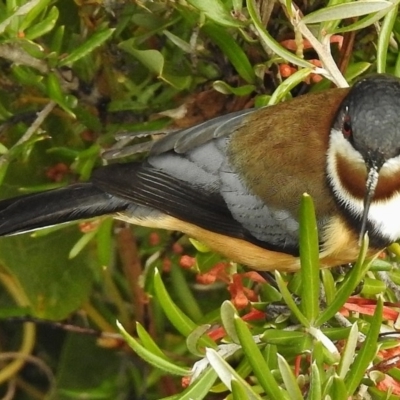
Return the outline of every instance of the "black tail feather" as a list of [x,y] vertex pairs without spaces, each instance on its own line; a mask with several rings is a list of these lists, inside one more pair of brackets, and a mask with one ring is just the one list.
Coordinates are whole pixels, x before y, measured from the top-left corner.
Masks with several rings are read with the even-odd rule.
[[125,210],[129,203],[125,200],[117,198],[93,186],[91,182],[72,185],[64,188],[26,195],[0,201],[0,236],[9,235],[37,229],[66,222],[93,217]]

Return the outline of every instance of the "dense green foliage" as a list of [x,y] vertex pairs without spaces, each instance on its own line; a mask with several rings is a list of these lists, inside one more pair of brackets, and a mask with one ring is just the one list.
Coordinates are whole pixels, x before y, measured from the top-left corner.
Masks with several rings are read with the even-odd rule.
[[[382,301],[398,302],[396,284],[400,277],[394,266],[399,249],[393,244],[384,261],[365,261],[363,254],[352,270],[319,271],[315,255],[317,248],[312,200],[305,196],[302,211],[302,272],[295,274],[276,274],[274,284],[206,250],[203,245],[169,232],[156,232],[103,218],[86,223],[50,228],[34,233],[0,239],[0,395],[8,399],[225,399],[344,399],[353,397],[387,399],[387,388],[398,394],[396,359],[397,341],[378,337],[381,332],[394,330],[397,313],[387,307],[382,311]],[[53,188],[88,179],[93,168],[105,162],[102,151],[110,161],[132,139],[120,132],[164,131],[189,126],[222,114],[253,106],[270,105],[308,91],[322,90],[334,84],[344,86],[365,72],[387,72],[400,76],[398,0],[272,2],[252,0],[154,0],[4,0],[0,2],[0,194],[1,198]],[[348,302],[349,295],[356,293],[358,297]],[[187,387],[192,370],[192,384]]]

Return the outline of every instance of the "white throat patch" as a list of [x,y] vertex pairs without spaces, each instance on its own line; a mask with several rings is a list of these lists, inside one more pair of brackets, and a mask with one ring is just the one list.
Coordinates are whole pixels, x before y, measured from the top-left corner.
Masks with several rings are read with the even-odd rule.
[[[355,164],[365,164],[361,154],[344,138],[342,133],[336,129],[332,129],[327,154],[327,175],[336,198],[345,209],[349,210],[351,214],[361,220],[364,208],[363,204],[363,200],[356,197],[348,191],[339,178],[337,167],[337,155],[338,153]],[[395,192],[389,199],[376,201],[372,201],[369,212],[368,220],[375,228],[373,233],[386,239],[393,242],[400,238],[400,186],[399,191]],[[400,157],[398,156],[387,161],[382,167],[380,173],[396,172],[400,170]]]

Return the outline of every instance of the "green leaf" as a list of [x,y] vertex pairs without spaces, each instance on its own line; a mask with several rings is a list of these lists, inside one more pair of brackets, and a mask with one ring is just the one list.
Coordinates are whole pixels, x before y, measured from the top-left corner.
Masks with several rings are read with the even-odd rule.
[[31,0],[19,7],[17,9],[13,14],[4,20],[0,23],[0,34],[2,34],[9,25],[15,23],[19,25],[18,21],[19,23],[18,17],[28,14],[30,11],[35,10],[38,6],[40,10],[40,4],[49,3],[50,0]]
[[371,67],[371,63],[365,62],[355,62],[350,64],[347,68],[345,72],[345,77],[346,81],[350,82],[364,73]]
[[60,85],[59,80],[56,74],[52,72],[50,72],[47,77],[46,84],[47,92],[50,98],[58,104],[62,108],[73,118],[75,119],[75,114],[71,111],[70,97],[68,95],[64,94]]
[[180,310],[172,300],[162,281],[161,276],[157,269],[156,269],[154,273],[154,288],[158,299],[162,300],[160,304],[167,316],[169,320],[172,324],[183,336],[187,337],[193,330],[197,328],[196,324]]
[[233,94],[236,96],[247,96],[251,94],[257,88],[253,85],[245,85],[237,87],[234,87],[226,83],[227,82],[217,80],[213,82],[213,88],[217,91],[224,94]]
[[398,3],[394,8],[389,11],[385,17],[383,23],[381,24],[381,28],[380,32],[378,36],[377,55],[377,73],[386,73],[386,62],[389,45],[390,38],[392,34],[393,28],[396,20],[398,16]]
[[374,13],[371,14],[363,18],[359,19],[355,22],[351,24],[344,27],[338,28],[336,28],[330,31],[327,31],[327,33],[332,34],[336,34],[349,32],[357,30],[360,30],[369,26],[373,24],[383,18],[390,9],[384,9],[384,10]]
[[101,45],[108,39],[109,39],[115,30],[111,28],[107,28],[105,29],[96,31],[93,35],[86,39],[83,44],[78,47],[74,50],[66,57],[60,61],[58,65],[61,66],[71,65],[72,64],[91,53],[93,50]]
[[320,272],[322,280],[323,288],[325,295],[325,300],[327,305],[331,304],[336,294],[335,282],[332,273],[329,269],[322,269]]
[[[325,352],[323,344],[318,340],[314,340],[313,343],[311,356],[313,361],[312,366],[318,370],[318,378],[322,382],[322,386],[321,386],[315,391],[319,392],[323,391],[326,385],[327,375]],[[324,394],[319,398],[324,400]]]
[[186,344],[189,352],[194,355],[198,357],[204,357],[205,352],[204,348],[200,347],[201,343],[201,339],[203,336],[205,334],[210,330],[211,326],[210,324],[205,324],[198,327],[189,334],[186,339]]
[[167,30],[164,30],[163,33],[169,40],[186,53],[191,54],[193,51],[192,46],[191,48],[190,43],[182,39],[171,32]]
[[221,314],[221,321],[224,328],[227,334],[233,342],[237,344],[239,343],[239,339],[237,335],[235,324],[235,317],[237,316],[237,312],[235,308],[230,301],[224,301],[220,308]]
[[50,4],[51,0],[40,0],[38,1],[30,1],[27,3],[35,3],[33,8],[25,15],[19,27],[19,30],[24,31],[30,27],[38,16],[44,11],[46,7]]
[[246,388],[237,381],[236,380],[232,380],[231,382],[231,386],[232,396],[233,400],[242,400],[247,398],[247,395]]
[[205,15],[212,20],[221,25],[231,27],[240,27],[244,25],[244,23],[240,21],[233,18],[225,7],[224,3],[219,0],[187,0],[188,3],[199,10]]
[[136,331],[141,342],[143,346],[144,347],[153,354],[158,357],[164,359],[169,362],[172,362],[166,356],[153,339],[139,322],[136,322]]
[[202,310],[200,308],[191,290],[190,290],[188,282],[184,275],[181,267],[177,265],[173,265],[171,269],[171,277],[174,289],[174,293],[180,301],[181,306],[187,315],[195,321],[199,321],[203,316]]
[[135,39],[130,39],[120,43],[119,47],[123,50],[134,56],[136,58],[152,72],[156,74],[162,80],[178,89],[182,90],[188,87],[191,81],[191,77],[187,76],[180,76],[167,72],[166,67],[166,61],[162,53],[157,50],[139,50],[134,47],[135,43]]
[[214,384],[217,378],[217,374],[212,368],[208,368],[193,382],[191,382],[190,386],[181,393],[179,395],[161,399],[162,400],[201,400],[205,398],[210,394],[210,390]]
[[369,330],[366,338],[351,367],[350,372],[346,375],[345,383],[348,397],[352,396],[355,391],[360,384],[364,376],[369,365],[373,360],[378,349],[378,340],[381,327],[382,319],[383,303],[382,298],[379,298],[376,305],[376,309],[371,321]]
[[272,51],[281,57],[285,61],[301,67],[314,69],[316,67],[309,62],[295,55],[287,50],[276,41],[265,29],[258,15],[257,9],[256,5],[255,0],[247,0],[247,7],[249,14],[256,29],[259,35],[261,42],[266,46]]
[[317,365],[315,361],[314,360],[311,366],[310,383],[309,391],[306,399],[309,400],[318,400],[322,399],[321,380],[321,376]]
[[69,254],[69,259],[72,259],[76,257],[91,241],[95,236],[97,232],[95,231],[97,230],[93,230],[93,231],[86,233],[83,235],[81,237],[75,244],[72,248]]
[[[196,245],[202,245],[202,249],[206,249],[206,246],[201,244],[202,243],[198,242],[194,246],[197,251],[195,258],[195,268],[199,273],[203,274],[211,270],[219,262],[221,262],[221,256],[217,253],[213,252],[207,248],[208,252],[202,252],[197,249]],[[194,243],[190,238],[189,240],[193,245]]]
[[[235,370],[239,376],[240,376],[245,379],[251,374],[252,370],[252,369],[246,358],[242,357],[242,358],[238,365],[235,365]],[[213,387],[213,392],[216,393],[221,393],[226,392],[227,389],[225,384],[222,382],[220,382]],[[258,394],[262,390],[261,386],[259,390],[257,387],[257,392]],[[230,353],[233,355],[235,352]],[[276,358],[275,353],[274,356]]]
[[261,338],[262,341],[270,344],[274,344],[282,346],[289,346],[295,343],[297,344],[303,341],[307,341],[309,337],[305,332],[274,329],[268,329],[264,331],[264,332]]
[[2,184],[6,175],[9,165],[8,163],[4,163],[0,165],[0,184]]
[[44,35],[49,32],[53,29],[56,23],[59,16],[59,11],[54,5],[51,9],[47,17],[31,27],[26,30],[25,35],[26,39],[33,40]]
[[228,58],[239,74],[247,83],[252,84],[255,82],[255,74],[251,64],[246,54],[234,39],[232,35],[227,32],[227,30],[219,26],[212,24],[206,24],[202,27],[202,31],[220,48],[224,55]]
[[304,194],[301,199],[300,212],[300,255],[302,283],[301,288],[301,306],[303,314],[312,325],[319,314],[319,287],[320,283],[319,278],[319,242],[314,205],[312,199],[308,194]]
[[14,65],[12,68],[12,73],[15,79],[19,82],[24,85],[31,86],[36,86],[40,91],[44,91],[45,87],[42,82],[43,82],[43,76],[39,75],[34,72],[30,68],[23,66]]
[[280,291],[285,302],[291,311],[298,320],[303,326],[308,327],[310,326],[310,322],[308,320],[302,313],[298,306],[296,304],[283,279],[279,271],[275,271],[275,274],[276,282],[278,285]]
[[332,301],[317,319],[315,323],[319,326],[326,322],[338,312],[357,286],[373,261],[373,259],[369,260],[365,260],[366,255],[368,250],[369,240],[366,234],[362,242],[359,255],[357,261],[351,270],[347,275],[345,280],[337,291],[335,297]]
[[19,41],[19,44],[21,48],[22,49],[31,56],[40,60],[41,59],[45,59],[46,55],[44,48],[39,44],[33,41],[29,40],[25,38]]
[[375,278],[371,278],[365,277],[363,281],[362,288],[360,294],[365,297],[370,298],[375,296],[379,294],[384,294],[384,293],[386,289],[386,284],[383,282]]
[[284,97],[288,95],[291,90],[303,81],[309,76],[313,69],[307,68],[301,68],[289,77],[282,82],[276,89],[268,101],[268,105],[273,105],[279,103]]
[[308,333],[312,336],[317,339],[318,342],[322,344],[324,352],[324,356],[329,364],[337,364],[340,359],[340,355],[338,350],[335,344],[325,335],[321,329],[312,326],[308,329]]
[[80,235],[76,228],[68,228],[51,234],[33,239],[27,235],[0,238],[0,263],[17,282],[28,298],[32,311],[36,317],[57,320],[65,318],[87,300],[90,292],[93,279],[90,263],[90,254],[82,253],[72,260],[68,260],[68,254],[74,243]]
[[245,322],[239,317],[235,315],[235,323],[237,335],[243,348],[243,351],[253,370],[260,384],[263,388],[266,394],[275,400],[285,400],[284,391],[280,388],[262,354]]
[[207,246],[205,245],[201,242],[195,239],[191,238],[189,238],[190,243],[194,246],[196,250],[202,253],[207,253],[211,252],[211,249]]
[[[73,333],[67,333],[60,349],[61,353],[57,358],[56,377],[53,378],[56,383],[55,388],[52,394],[48,393],[45,399],[52,400],[70,400],[82,398],[82,396],[92,400],[97,400],[116,399],[120,396],[121,388],[121,357],[116,351],[103,348],[98,345],[94,337]],[[56,341],[52,335],[50,340],[54,347],[58,341],[59,336],[55,336]]]
[[113,219],[107,216],[101,223],[99,227],[96,232],[97,245],[96,247],[99,264],[103,266],[107,266],[112,265],[113,257],[114,256],[113,249]]
[[358,334],[359,334],[357,323],[354,323],[352,326],[347,339],[344,351],[342,353],[341,358],[338,369],[338,375],[341,379],[345,378],[348,372],[356,354],[356,350],[358,343],[359,338]]
[[58,26],[54,34],[53,35],[50,46],[51,51],[57,54],[61,52],[65,31],[65,25],[60,25],[62,26]]
[[338,20],[349,18],[353,18],[372,13],[379,11],[385,10],[393,6],[393,2],[382,0],[359,0],[359,1],[329,6],[313,12],[305,16],[302,20],[304,23],[309,24],[318,23],[327,21]]
[[131,348],[136,353],[143,359],[150,364],[155,367],[162,370],[167,373],[182,376],[187,376],[190,374],[190,370],[186,368],[177,365],[166,360],[165,356],[161,357],[157,354],[155,354],[151,351],[147,349],[126,332],[122,325],[117,320],[117,325],[122,335],[127,343]]
[[349,398],[347,394],[346,386],[345,385],[343,379],[340,378],[336,376],[332,376],[328,383],[327,388],[328,386],[328,395],[329,395],[331,399],[345,399]]
[[88,148],[83,150],[76,154],[76,158],[72,166],[75,172],[79,174],[81,181],[87,181],[90,177],[98,156],[101,151],[99,144],[95,143]]
[[[216,372],[223,383],[230,389],[232,380],[237,380],[246,392],[246,400],[263,400],[252,388],[221,356],[213,349],[207,348],[206,351],[207,358],[213,368]],[[273,397],[274,400],[278,400],[281,398],[279,397]],[[274,393],[275,396],[278,394]]]
[[[172,300],[162,281],[160,274],[156,268],[154,275],[154,287],[157,298],[160,299],[160,304],[172,325],[184,336],[187,337],[193,331],[199,327],[196,324],[180,310]],[[210,339],[206,337],[200,340],[204,346],[207,345],[212,347],[216,344]]]
[[290,399],[295,400],[304,400],[302,394],[295,376],[291,368],[285,358],[278,354],[277,353],[278,360],[279,370],[281,374],[282,378],[284,384],[287,389]]
[[22,317],[32,316],[32,310],[28,307],[17,307],[19,306],[11,307],[7,306],[6,308],[0,308],[0,320],[5,319],[20,317],[24,318]]

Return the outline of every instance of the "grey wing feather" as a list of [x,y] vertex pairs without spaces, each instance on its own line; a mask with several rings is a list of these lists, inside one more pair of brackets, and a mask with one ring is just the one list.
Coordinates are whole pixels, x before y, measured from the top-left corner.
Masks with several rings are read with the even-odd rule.
[[150,151],[153,145],[153,141],[149,141],[145,142],[132,145],[121,148],[115,148],[107,150],[102,153],[102,158],[106,160],[114,160],[120,158],[128,157],[133,155],[142,153]]
[[256,239],[277,248],[283,248],[289,251],[296,251],[298,244],[298,222],[294,217],[284,210],[276,210],[269,207],[244,184],[239,174],[233,170],[229,162],[226,152],[229,145],[230,137],[226,134],[225,137],[215,138],[182,154],[171,151],[160,155],[152,156],[148,159],[149,164],[180,181],[192,186],[203,192],[215,193],[222,197],[234,220],[240,223],[242,227]]
[[277,210],[267,206],[258,196],[252,193],[244,184],[240,177],[231,167],[225,158],[221,166],[219,175],[220,179],[220,191],[233,217],[237,221],[258,240],[277,246],[291,248],[297,248],[298,244],[298,232],[299,226],[296,219],[286,211],[282,210]]
[[[296,253],[298,249],[298,220],[286,211],[269,207],[245,184],[240,175],[229,163],[228,151],[231,135],[246,123],[246,116],[255,110],[245,110],[226,116],[222,116],[194,127],[172,133],[155,142],[152,145],[147,162],[154,170],[171,177],[172,181],[168,184],[168,191],[176,191],[176,201],[179,201],[179,190],[188,190],[199,195],[221,200],[219,207],[223,206],[228,214],[232,219],[232,230],[236,229],[239,223],[243,230],[244,237],[252,238],[270,248],[282,249],[288,252]],[[201,214],[204,210],[195,208],[194,202],[185,207],[183,203],[175,207],[171,204],[171,210],[177,210],[177,217],[188,220],[193,219],[193,213]],[[217,219],[212,218],[208,221],[201,218],[202,226],[211,230],[219,229]],[[208,202],[207,206],[212,213],[212,202]],[[171,187],[172,182],[176,183],[175,189]],[[204,213],[205,217],[210,214]]]
[[[132,145],[125,147],[118,146],[108,150],[103,153],[103,158],[110,160],[125,157],[144,152],[150,152],[151,155],[158,155],[173,150],[179,154],[183,154],[204,144],[213,139],[231,134],[239,127],[241,126],[242,118],[246,115],[254,111],[254,109],[247,109],[218,117],[195,126],[177,131],[169,131],[162,139]],[[126,132],[118,134],[119,140],[131,140],[150,136],[161,133],[162,131],[150,132]]]
[[185,153],[215,138],[226,136],[231,134],[240,127],[243,121],[243,117],[255,110],[253,109],[247,109],[221,116],[194,127],[181,131],[182,132],[175,144],[174,149],[177,153]]
[[243,121],[243,117],[249,114],[254,112],[256,109],[253,108],[230,114],[231,118],[225,120],[218,126],[216,128],[213,135],[214,138],[226,137],[226,136],[231,134],[241,126]]

